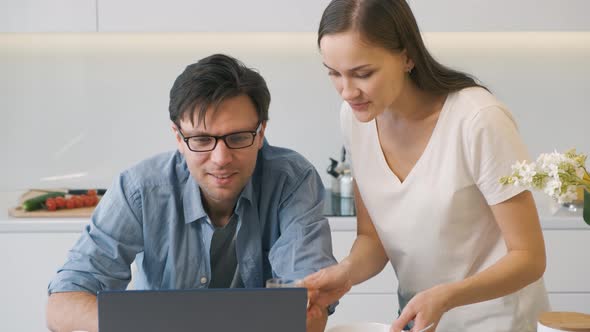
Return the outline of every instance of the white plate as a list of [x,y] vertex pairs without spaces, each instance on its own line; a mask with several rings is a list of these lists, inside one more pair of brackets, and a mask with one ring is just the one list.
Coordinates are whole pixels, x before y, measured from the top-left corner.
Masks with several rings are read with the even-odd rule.
[[355,323],[335,326],[325,331],[327,332],[389,332],[390,325],[372,322],[368,322],[364,323]]

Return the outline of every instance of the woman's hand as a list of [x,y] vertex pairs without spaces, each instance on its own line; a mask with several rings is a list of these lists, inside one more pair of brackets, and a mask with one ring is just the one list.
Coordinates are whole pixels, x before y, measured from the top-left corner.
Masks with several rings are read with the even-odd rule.
[[394,321],[390,330],[392,332],[400,332],[412,321],[414,321],[414,325],[411,331],[420,331],[432,324],[434,326],[426,331],[430,332],[434,332],[443,314],[451,309],[448,305],[452,292],[450,285],[439,285],[419,293],[414,296],[405,307],[399,318]]
[[324,308],[340,299],[343,295],[349,291],[352,285],[347,262],[343,260],[343,262],[328,267],[308,276],[304,280],[304,286],[310,290],[308,293],[310,304],[309,314],[314,316],[318,313],[312,308]]
[[328,312],[326,308],[321,308],[316,305],[311,305],[308,309],[306,324],[306,332],[323,332],[325,329],[328,317]]

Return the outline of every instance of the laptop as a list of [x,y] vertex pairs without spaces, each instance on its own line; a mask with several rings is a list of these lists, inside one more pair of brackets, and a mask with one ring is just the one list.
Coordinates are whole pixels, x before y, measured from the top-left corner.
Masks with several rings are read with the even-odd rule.
[[307,290],[303,288],[228,288],[220,289],[160,290],[102,291],[98,293],[98,310],[99,332],[238,332],[305,332],[306,325]]

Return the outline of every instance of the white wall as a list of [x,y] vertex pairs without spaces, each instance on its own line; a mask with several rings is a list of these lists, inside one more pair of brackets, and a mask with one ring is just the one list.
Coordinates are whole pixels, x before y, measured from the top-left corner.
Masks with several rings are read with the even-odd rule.
[[220,0],[216,1],[202,0],[169,0],[163,1],[127,0],[123,1],[115,0],[98,0],[98,31],[113,32],[158,32],[169,31],[218,32],[308,32],[316,31],[324,8],[328,5],[329,0],[250,0],[246,1],[238,0]]
[[[0,0],[0,32],[7,32],[178,32],[316,32],[322,12],[331,0],[216,0],[124,0]],[[408,0],[423,32],[509,31],[590,31],[590,22],[587,18],[590,11],[590,2],[586,0],[448,0],[441,1],[422,0]]]
[[410,5],[418,23],[421,31],[466,32],[485,31],[590,31],[590,20],[588,20],[588,12],[590,12],[590,1],[584,0],[453,0],[436,1],[427,0],[407,0]]
[[[328,184],[329,179],[325,172],[329,157],[338,155],[341,139],[338,126],[339,97],[332,88],[315,45],[315,33],[235,33],[215,34],[197,33],[81,34],[0,34],[0,159],[0,191],[11,191],[34,187],[69,186],[107,186],[119,171],[155,153],[175,147],[168,119],[168,94],[173,81],[186,65],[214,52],[226,52],[241,59],[248,65],[258,69],[267,80],[272,96],[268,136],[271,143],[294,148],[310,159]],[[522,134],[534,157],[540,152],[573,147],[590,154],[590,136],[588,132],[590,96],[590,33],[513,33],[426,33],[425,37],[434,55],[444,63],[468,71],[477,76],[510,107],[519,122]],[[48,177],[80,174],[74,179],[51,181]]]

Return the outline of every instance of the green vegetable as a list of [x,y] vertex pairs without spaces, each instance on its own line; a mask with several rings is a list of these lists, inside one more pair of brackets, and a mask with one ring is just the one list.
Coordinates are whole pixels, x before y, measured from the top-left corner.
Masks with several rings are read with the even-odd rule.
[[58,196],[64,197],[66,193],[60,192],[51,192],[46,194],[35,197],[27,200],[22,203],[22,208],[26,211],[32,211],[37,210],[42,208],[47,198],[60,197]]

